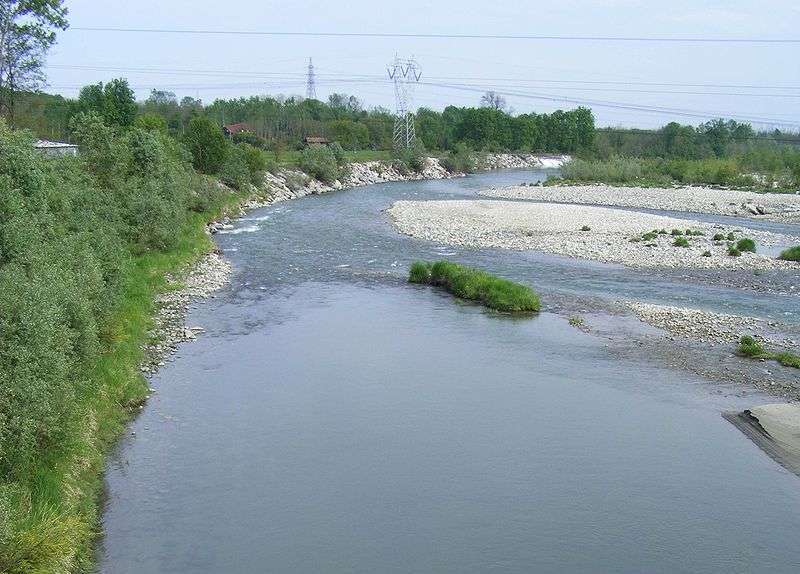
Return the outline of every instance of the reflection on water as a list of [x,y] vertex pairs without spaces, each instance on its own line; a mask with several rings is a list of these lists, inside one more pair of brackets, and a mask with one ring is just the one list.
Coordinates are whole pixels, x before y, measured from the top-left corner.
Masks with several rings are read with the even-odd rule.
[[453,181],[393,184],[316,197],[257,211],[235,228],[258,225],[258,232],[225,235],[218,240],[237,268],[232,287],[194,309],[190,321],[208,329],[202,338],[184,347],[151,384],[158,389],[109,464],[105,537],[99,556],[103,573],[396,572],[792,572],[800,559],[800,483],[718,416],[721,410],[745,407],[737,397],[717,397],[677,373],[609,356],[601,342],[548,313],[527,320],[507,320],[424,287],[402,282],[410,259],[446,255],[539,285],[581,293],[671,300],[679,295],[713,307],[723,295],[737,308],[768,311],[756,295],[688,286],[672,295],[673,284],[617,267],[528,254],[443,248],[396,235],[381,211],[397,198],[461,196],[488,182],[531,181],[531,173],[513,172]]

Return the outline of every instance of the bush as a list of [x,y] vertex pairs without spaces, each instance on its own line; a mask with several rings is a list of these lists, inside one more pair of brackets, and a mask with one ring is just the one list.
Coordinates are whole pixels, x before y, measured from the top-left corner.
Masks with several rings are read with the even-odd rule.
[[507,312],[531,312],[540,311],[539,297],[528,287],[505,279],[496,277],[484,272],[447,261],[439,261],[434,263],[417,262],[412,265],[409,276],[410,282],[422,282],[441,287],[453,294],[464,299],[477,301],[492,309]]
[[580,229],[580,231],[585,232],[591,231],[591,230],[590,226],[586,225],[583,225]]
[[729,244],[728,249],[728,255],[732,257],[738,257],[742,255],[741,251],[734,246]]
[[741,238],[736,244],[736,249],[741,252],[751,252],[756,253],[756,244],[752,239],[748,238]]
[[395,156],[393,164],[401,173],[407,173],[411,172],[418,173],[422,172],[425,167],[426,158],[425,151],[420,143],[412,147],[400,149],[395,151]]
[[217,174],[223,168],[229,152],[230,145],[219,126],[207,117],[203,116],[196,116],[190,120],[183,138],[184,144],[192,155],[192,163],[198,171],[208,174]]
[[220,181],[237,190],[245,190],[252,180],[251,172],[249,168],[246,156],[246,152],[239,146],[231,146],[221,170],[219,176]]
[[690,246],[688,239],[685,237],[680,236],[675,238],[673,242],[673,245],[677,247],[681,247],[685,248]]
[[257,186],[262,184],[264,172],[267,171],[268,163],[266,154],[260,149],[246,143],[242,143],[237,145],[244,159],[248,169],[250,182]]
[[303,150],[300,160],[299,165],[302,171],[314,178],[325,183],[332,183],[341,177],[340,168],[335,154],[333,150],[327,147],[310,147]]
[[797,262],[800,261],[800,246],[795,246],[782,251],[778,257],[779,259],[787,261],[793,261]]
[[716,242],[720,242],[725,240],[726,238],[724,234],[720,233],[716,233],[713,237],[712,240]]
[[707,250],[702,253],[703,258],[704,257],[712,257],[712,253],[709,251]]
[[476,164],[474,156],[469,147],[462,143],[457,143],[453,149],[440,159],[440,163],[449,173],[473,173],[476,169]]
[[679,229],[672,229],[671,234],[673,236],[679,236],[683,235],[683,231]]
[[747,335],[743,335],[740,339],[737,351],[740,355],[748,357],[756,357],[763,356],[765,353],[763,346],[751,336]]

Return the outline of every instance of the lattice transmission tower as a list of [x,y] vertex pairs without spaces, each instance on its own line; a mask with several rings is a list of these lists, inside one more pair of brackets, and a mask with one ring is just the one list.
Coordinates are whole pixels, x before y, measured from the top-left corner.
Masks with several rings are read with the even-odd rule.
[[317,99],[315,83],[315,75],[313,63],[311,58],[309,58],[307,74],[306,99]]
[[393,140],[396,148],[410,148],[415,140],[415,131],[414,116],[411,110],[413,102],[413,94],[414,86],[420,81],[421,71],[415,59],[401,59],[396,56],[394,60],[387,68],[389,77],[394,83],[396,102],[396,116],[393,133]]

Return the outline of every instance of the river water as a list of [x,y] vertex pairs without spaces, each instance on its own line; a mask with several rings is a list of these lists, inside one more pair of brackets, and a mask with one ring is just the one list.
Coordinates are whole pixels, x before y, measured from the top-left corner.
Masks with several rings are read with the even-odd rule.
[[384,184],[278,204],[251,213],[217,241],[234,265],[232,285],[192,310],[187,323],[208,329],[197,341],[185,345],[151,382],[156,392],[108,461],[104,537],[97,554],[102,573],[399,572],[797,572],[800,568],[800,479],[776,464],[719,415],[769,398],[714,392],[712,385],[687,374],[612,355],[600,339],[569,326],[564,317],[548,312],[526,319],[503,318],[430,289],[403,283],[411,259],[447,257],[525,281],[548,293],[673,303],[792,321],[800,314],[797,298],[681,283],[646,272],[537,254],[442,247],[396,234],[382,211],[398,199],[471,197],[478,188],[537,180],[543,172],[508,171],[455,180]]

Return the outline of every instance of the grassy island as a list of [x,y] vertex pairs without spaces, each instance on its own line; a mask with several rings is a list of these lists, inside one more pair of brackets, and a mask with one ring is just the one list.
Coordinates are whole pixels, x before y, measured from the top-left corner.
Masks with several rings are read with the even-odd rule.
[[527,286],[472,268],[443,260],[435,262],[416,261],[412,264],[409,274],[409,282],[437,286],[460,298],[479,302],[485,306],[498,311],[511,313],[536,312],[540,311],[540,300],[536,293]]

